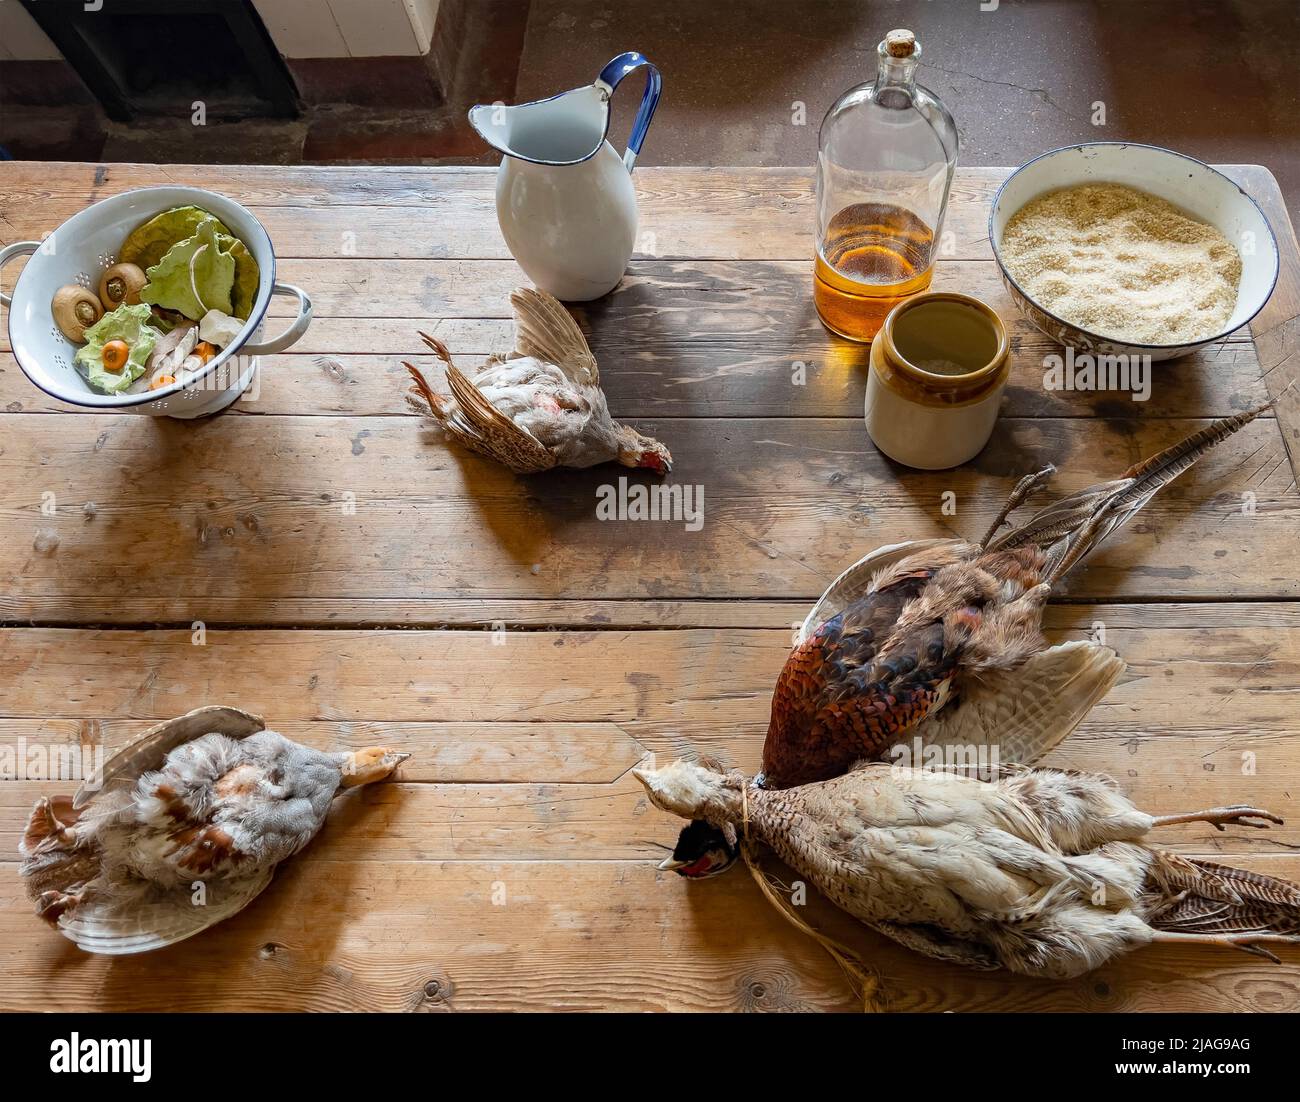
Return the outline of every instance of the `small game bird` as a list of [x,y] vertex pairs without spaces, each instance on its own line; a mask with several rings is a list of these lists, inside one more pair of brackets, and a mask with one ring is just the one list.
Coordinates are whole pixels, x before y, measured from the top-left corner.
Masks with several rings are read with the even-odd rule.
[[746,830],[846,912],[912,950],[979,969],[1004,969],[1032,976],[1067,979],[1088,972],[1120,954],[1154,942],[1238,947],[1277,960],[1264,946],[1271,943],[1300,943],[1300,887],[1280,879],[1161,851],[1146,844],[1147,832],[1162,825],[1198,821],[1265,827],[1283,821],[1259,809],[1237,806],[1158,818],[1136,808],[1103,776],[1038,768],[1007,769],[993,782],[946,772],[870,763],[832,779],[783,790],[758,789],[743,776],[680,761],[657,771],[634,771],[658,808],[721,829]]
[[278,864],[304,848],[322,827],[334,797],[345,789],[387,778],[409,755],[377,747],[346,753],[325,753],[296,743],[264,727],[260,718],[229,707],[205,707],[154,727],[109,759],[100,777],[84,784],[73,797],[40,798],[32,812],[20,845],[21,871],[38,914],[86,952],[121,956],[155,949],[186,939],[240,911],[268,885]]
[[456,368],[445,345],[421,331],[422,341],[445,363],[450,398],[436,394],[416,366],[403,361],[414,382],[408,401],[417,411],[432,415],[452,438],[524,475],[560,466],[583,468],[611,461],[665,475],[671,470],[672,456],[662,443],[612,419],[600,381],[597,364],[579,327],[557,299],[543,292],[521,287],[510,295],[516,323],[516,349],[507,356],[492,355],[470,379]]
[[[1124,665],[1110,649],[1086,641],[1048,648],[1041,632],[1042,609],[1055,582],[1204,454],[1271,406],[1271,402],[1212,424],[1114,479],[1069,495],[1004,533],[1000,531],[1009,514],[1055,471],[1050,466],[1021,480],[979,545],[945,538],[880,548],[841,574],[812,609],[776,683],[757,785],[782,789],[838,776],[860,761],[884,759],[900,744],[916,740],[926,746],[995,747],[1003,764],[1033,764],[1070,733],[1117,680]],[[738,853],[732,839],[697,826],[662,865],[692,879],[715,875],[729,867]]]

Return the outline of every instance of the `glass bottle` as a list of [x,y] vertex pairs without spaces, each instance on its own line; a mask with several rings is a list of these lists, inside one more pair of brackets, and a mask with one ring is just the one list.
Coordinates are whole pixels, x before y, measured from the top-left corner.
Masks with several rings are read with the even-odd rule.
[[813,298],[822,321],[831,331],[856,341],[871,341],[889,311],[903,299],[929,287],[958,151],[958,134],[952,116],[936,95],[914,82],[921,47],[910,30],[894,30],[879,44],[877,80],[851,88],[830,108],[821,125],[817,171],[817,234]]

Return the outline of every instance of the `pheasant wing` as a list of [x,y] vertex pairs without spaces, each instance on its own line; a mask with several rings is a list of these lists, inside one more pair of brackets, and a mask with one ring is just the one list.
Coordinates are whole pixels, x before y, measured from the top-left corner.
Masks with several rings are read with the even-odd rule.
[[581,385],[595,387],[600,385],[598,365],[582,332],[566,309],[552,295],[529,288],[519,288],[510,295],[516,323],[516,351],[518,355],[529,356],[558,366],[571,381]]
[[962,556],[968,551],[972,554],[979,550],[958,539],[926,539],[887,545],[877,548],[841,573],[822,595],[807,615],[798,636],[801,642],[809,638],[816,629],[862,598],[870,591],[872,582],[881,571],[887,570],[909,556],[933,550],[940,551],[954,558]]
[[219,733],[234,739],[241,739],[264,729],[264,721],[259,717],[235,708],[223,706],[209,706],[197,709],[151,728],[120,750],[109,759],[95,779],[97,783],[83,783],[74,795],[72,805],[77,810],[84,808],[94,797],[103,792],[133,787],[142,774],[160,768],[168,754],[176,747],[210,733]]
[[1115,683],[1126,666],[1113,650],[1087,641],[1071,641],[1040,652],[1013,669],[989,671],[961,686],[961,698],[924,720],[910,734],[925,746],[953,746],[968,750],[996,746],[1000,764],[1033,765],[1069,735]]
[[468,446],[499,461],[516,473],[526,474],[547,470],[557,465],[555,457],[546,446],[495,408],[470,380],[449,361],[446,366],[447,383],[457,406],[453,419],[444,422]]
[[[778,683],[763,752],[763,770],[768,787],[782,788],[809,783],[844,774],[855,762],[879,758],[898,738],[945,703],[957,652],[945,644],[942,621],[917,626],[901,638],[892,630],[901,610],[929,580],[921,571],[903,576],[837,615],[792,653]],[[879,657],[887,643],[888,659]]]
[[986,947],[974,942],[961,940],[934,927],[885,921],[873,923],[873,928],[911,950],[934,958],[984,971],[997,970],[1002,967],[994,954]]

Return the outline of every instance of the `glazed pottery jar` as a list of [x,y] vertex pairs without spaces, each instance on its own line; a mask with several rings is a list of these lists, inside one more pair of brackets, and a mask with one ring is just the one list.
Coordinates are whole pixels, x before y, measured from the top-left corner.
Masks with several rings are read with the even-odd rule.
[[890,311],[872,345],[865,406],[866,429],[880,451],[906,466],[929,470],[947,469],[965,463],[979,453],[991,436],[1009,371],[1009,343],[1005,328],[997,313],[977,298],[953,292],[928,292],[910,298]]

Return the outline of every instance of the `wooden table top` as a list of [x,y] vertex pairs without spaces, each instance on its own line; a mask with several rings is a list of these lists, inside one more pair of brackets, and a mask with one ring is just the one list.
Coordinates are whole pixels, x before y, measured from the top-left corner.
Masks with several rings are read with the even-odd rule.
[[[744,872],[695,885],[654,869],[680,823],[649,807],[629,769],[646,755],[711,752],[753,770],[793,625],[841,568],[881,542],[983,532],[1016,477],[1052,460],[1061,492],[1112,476],[1205,421],[1263,400],[1300,373],[1300,256],[1275,179],[1257,165],[1227,169],[1260,203],[1281,239],[1282,280],[1254,327],[1175,364],[1155,365],[1152,397],[1044,391],[1042,359],[1054,346],[1019,317],[998,279],[984,230],[990,196],[1008,169],[960,169],[948,217],[957,251],[939,263],[934,285],[984,296],[1013,331],[1013,376],[992,442],[968,467],[936,474],[907,471],[878,455],[863,430],[864,349],[826,334],[811,305],[812,180],[801,169],[638,169],[640,248],[620,289],[575,311],[597,354],[613,414],[664,439],[676,459],[671,481],[705,488],[705,524],[598,521],[596,489],[629,472],[615,466],[523,478],[439,442],[404,405],[404,357],[436,371],[415,330],[435,332],[466,367],[511,340],[507,293],[524,280],[499,239],[490,169],[183,167],[0,162],[0,242],[39,237],[91,202],[139,185],[192,182],[247,203],[276,242],[280,278],[309,289],[317,318],[299,347],[264,361],[260,389],[221,416],[195,423],[66,411],[31,385],[0,345],[0,748],[103,742],[109,753],[149,724],[209,702],[240,705],[291,737],[331,750],[384,742],[413,752],[400,780],[339,799],[323,833],[246,912],[191,941],[142,958],[88,957],[34,919],[16,873],[20,828],[44,781],[0,782],[0,1007],[7,1009],[852,1009],[855,1002],[835,963],[773,911]],[[1158,813],[1235,803],[1263,805],[1289,820],[1271,831],[1175,827],[1161,836],[1173,848],[1300,880],[1300,497],[1300,402],[1289,395],[1177,482],[1070,579],[1046,617],[1053,640],[1081,637],[1100,623],[1129,670],[1052,762],[1111,773],[1143,808]],[[1152,947],[1067,984],[969,972],[908,953],[813,900],[808,917],[876,963],[895,1010],[1300,1010],[1300,953],[1285,951],[1282,966],[1243,953]]]

